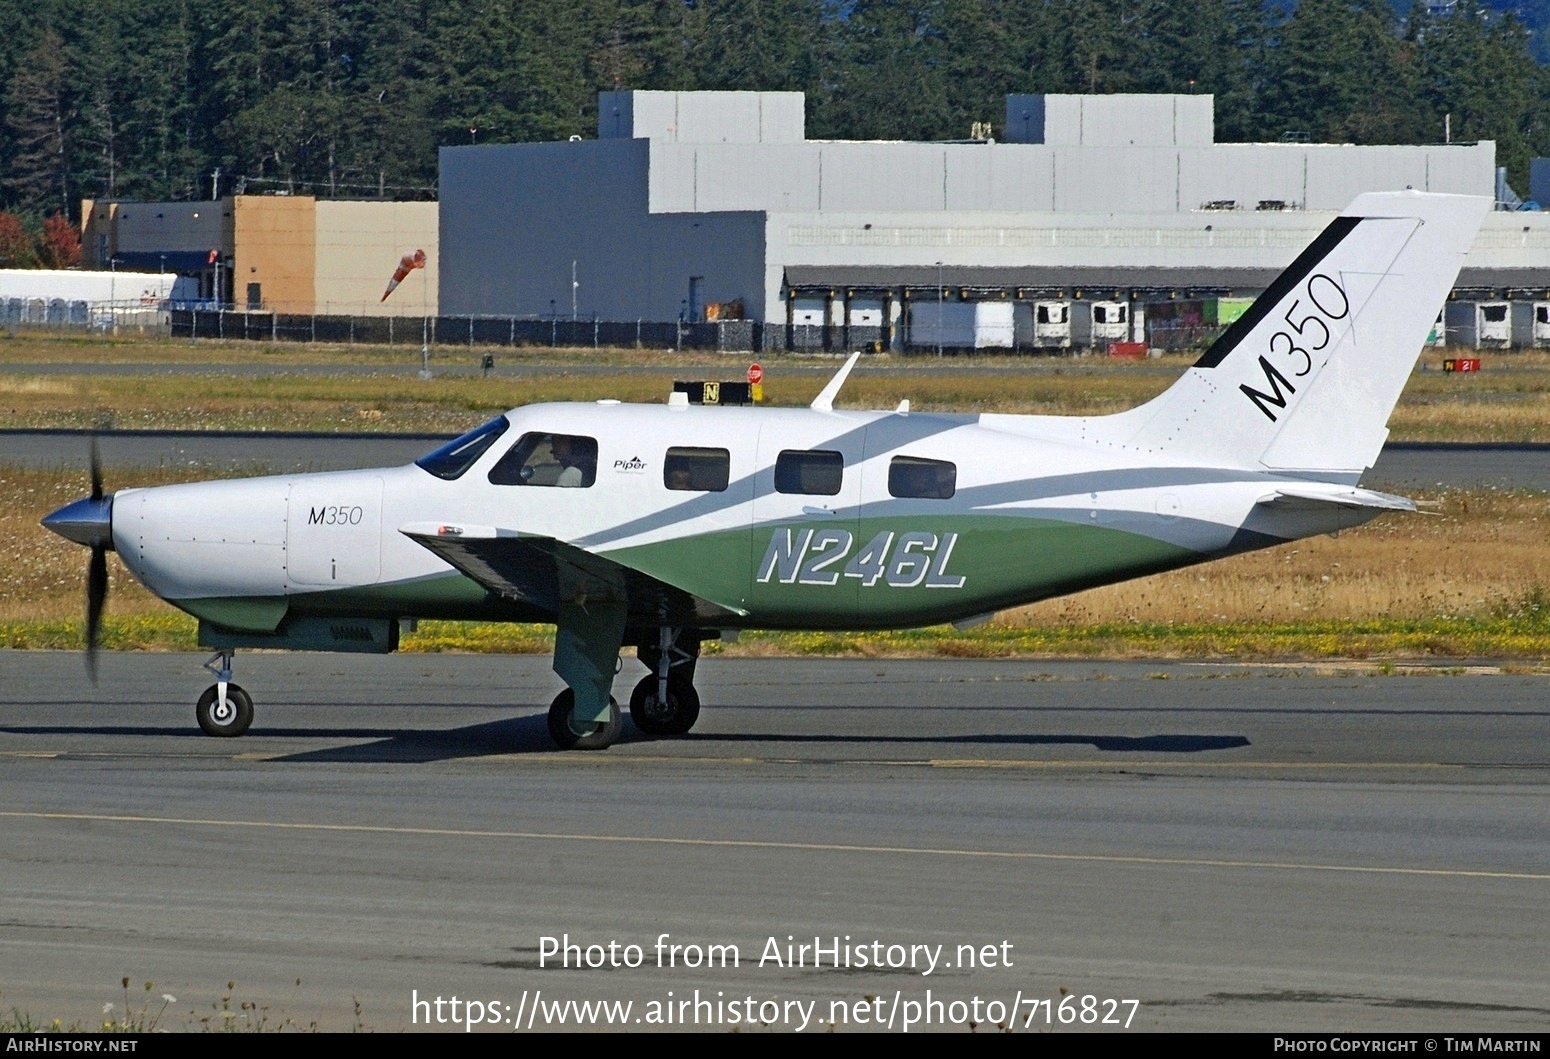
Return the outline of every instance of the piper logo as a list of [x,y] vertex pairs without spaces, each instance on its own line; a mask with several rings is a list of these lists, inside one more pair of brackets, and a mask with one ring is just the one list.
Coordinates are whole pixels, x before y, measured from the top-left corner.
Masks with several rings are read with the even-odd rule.
[[619,459],[614,461],[613,468],[616,472],[631,473],[642,473],[648,465],[636,455],[628,459]]

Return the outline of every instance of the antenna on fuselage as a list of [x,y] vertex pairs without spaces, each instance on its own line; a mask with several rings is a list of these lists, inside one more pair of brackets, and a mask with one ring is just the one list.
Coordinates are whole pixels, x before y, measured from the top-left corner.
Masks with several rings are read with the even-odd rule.
[[813,410],[826,411],[833,411],[833,402],[843,385],[852,369],[859,359],[861,352],[857,351],[850,356],[842,367],[815,398],[810,406]]

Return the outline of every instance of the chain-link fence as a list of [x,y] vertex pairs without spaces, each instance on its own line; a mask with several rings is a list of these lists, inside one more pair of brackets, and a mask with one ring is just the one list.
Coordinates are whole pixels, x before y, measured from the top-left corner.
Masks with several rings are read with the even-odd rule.
[[1207,349],[1226,329],[1226,325],[1219,325],[1173,321],[1148,322],[1148,343],[1151,348],[1169,352],[1176,352]]
[[123,331],[164,335],[169,333],[168,313],[164,309],[135,300],[118,303],[77,300],[30,298],[0,298],[0,324],[7,332],[34,331],[76,332],[89,334]]
[[170,312],[171,333],[174,337],[236,339],[278,342],[322,342],[339,344],[472,346],[626,347],[668,350],[684,349],[747,352],[762,349],[763,325],[753,321],[739,320],[698,323],[548,319],[483,316],[402,317],[183,309]]

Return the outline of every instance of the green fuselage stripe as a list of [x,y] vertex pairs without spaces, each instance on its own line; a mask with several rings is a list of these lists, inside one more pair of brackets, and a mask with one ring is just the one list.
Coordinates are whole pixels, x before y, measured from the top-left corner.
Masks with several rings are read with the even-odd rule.
[[[781,523],[623,548],[604,553],[605,557],[719,605],[748,612],[736,626],[785,629],[884,629],[953,621],[1137,576],[1178,568],[1213,556],[1133,532],[1066,521],[1015,516],[962,516],[851,519]],[[272,632],[285,614],[387,616],[495,621],[553,621],[555,616],[499,598],[460,574],[274,597],[181,599],[171,602],[206,621],[235,629]]]

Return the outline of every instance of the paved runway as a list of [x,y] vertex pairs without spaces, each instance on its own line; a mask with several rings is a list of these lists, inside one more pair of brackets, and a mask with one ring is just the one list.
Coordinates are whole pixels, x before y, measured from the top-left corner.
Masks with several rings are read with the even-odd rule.
[[[142,468],[178,467],[209,474],[265,474],[400,465],[423,455],[451,436],[429,435],[149,432],[123,431],[103,434],[100,445],[104,467],[123,476]],[[1363,480],[1369,487],[1423,493],[1462,488],[1511,488],[1550,491],[1550,445],[1393,443],[1385,447],[1375,468]],[[89,443],[85,432],[69,430],[0,431],[0,463],[34,467],[82,467],[88,461]],[[448,425],[452,429],[477,425],[472,422]]]
[[[542,709],[559,685],[542,657],[241,655],[236,675],[258,703],[251,734],[229,742],[199,735],[190,704],[206,682],[194,655],[107,654],[94,690],[71,654],[0,652],[0,1008],[93,1025],[129,975],[135,1005],[171,994],[162,1024],[197,1027],[223,995],[267,1006],[267,1021],[395,1031],[477,1013],[490,1031],[551,1024],[566,1001],[629,1001],[609,1015],[636,1029],[668,1017],[723,1030],[750,1014],[777,1029],[873,1028],[925,1017],[957,1029],[1012,1019],[1023,1029],[1540,1032],[1550,1018],[1547,677],[1437,668],[1382,677],[1364,669],[1107,662],[706,659],[700,670],[705,712],[693,736],[674,742],[631,737],[604,754],[548,751]],[[626,692],[640,668],[629,662],[616,690]]]

